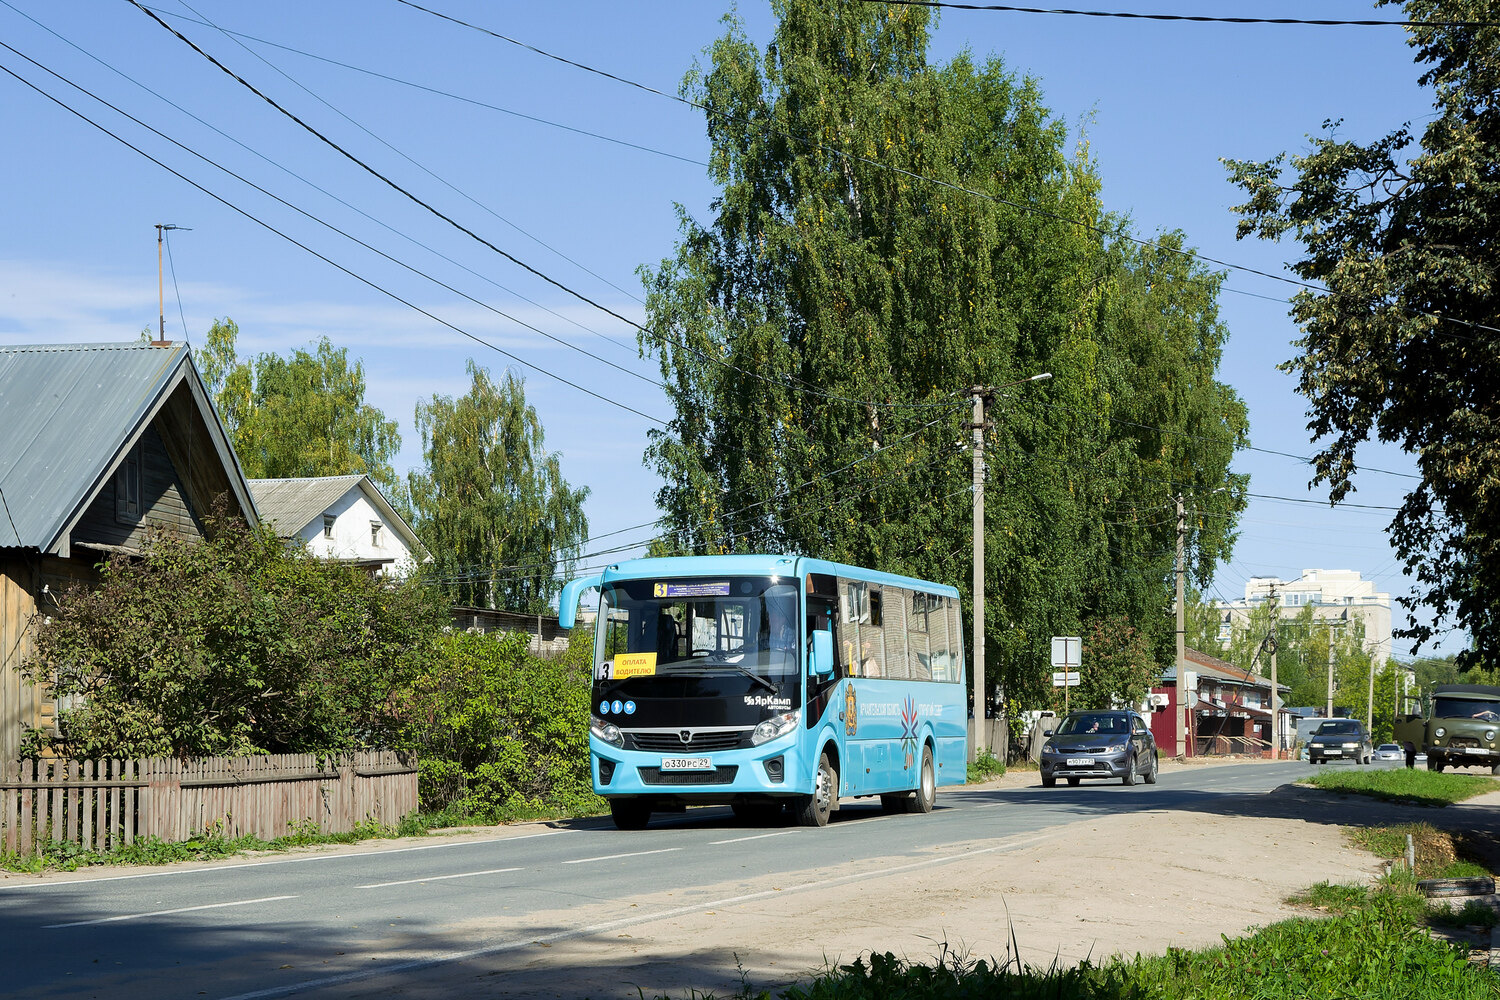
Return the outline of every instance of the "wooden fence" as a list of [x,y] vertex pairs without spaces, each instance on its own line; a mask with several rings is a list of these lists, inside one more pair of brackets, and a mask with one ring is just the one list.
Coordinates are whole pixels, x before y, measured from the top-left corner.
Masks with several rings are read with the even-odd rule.
[[266,839],[285,836],[295,827],[309,826],[325,833],[348,833],[361,821],[393,826],[418,807],[416,761],[396,753],[367,751],[331,758],[308,755],[281,755],[226,758],[69,761],[65,760],[27,760],[5,766],[0,782],[0,845],[6,851],[31,854],[50,842],[68,842],[103,851],[149,836],[173,843],[213,829],[228,837],[250,834]]

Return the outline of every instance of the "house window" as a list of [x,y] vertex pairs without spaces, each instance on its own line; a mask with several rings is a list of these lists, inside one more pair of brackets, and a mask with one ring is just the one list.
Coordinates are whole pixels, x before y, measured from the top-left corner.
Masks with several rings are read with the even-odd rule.
[[122,523],[138,523],[142,516],[141,462],[142,452],[141,445],[138,443],[129,449],[117,470],[115,483],[116,503],[116,520]]
[[370,525],[371,545],[377,548],[381,547],[382,543],[381,537],[382,525],[380,521],[371,521]]
[[323,516],[323,538],[332,539],[334,534],[334,525],[336,519],[334,515],[325,513]]

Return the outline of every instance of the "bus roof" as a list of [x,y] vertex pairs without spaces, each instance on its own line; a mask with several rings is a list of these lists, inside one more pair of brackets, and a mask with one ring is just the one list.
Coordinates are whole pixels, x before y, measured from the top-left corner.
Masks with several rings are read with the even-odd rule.
[[662,577],[699,577],[725,575],[755,576],[768,575],[801,576],[808,573],[827,574],[958,598],[958,590],[949,585],[822,560],[798,556],[770,554],[737,554],[730,555],[647,558],[623,561],[605,568],[601,578],[603,584],[616,580]]

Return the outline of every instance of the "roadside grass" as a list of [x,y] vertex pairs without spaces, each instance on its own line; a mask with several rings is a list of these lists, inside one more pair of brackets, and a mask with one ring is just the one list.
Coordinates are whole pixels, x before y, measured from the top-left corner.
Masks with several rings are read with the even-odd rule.
[[[1425,931],[1423,916],[1424,903],[1409,878],[1366,888],[1323,886],[1308,891],[1337,904],[1328,917],[1296,917],[1201,950],[1170,949],[1165,956],[1116,957],[1095,964],[1030,966],[1011,953],[1005,960],[974,960],[945,948],[930,964],[912,962],[887,953],[874,953],[826,972],[809,983],[788,986],[774,995],[781,1000],[961,1000],[1145,1000],[1303,1000],[1307,998],[1359,998],[1363,1000],[1493,1000],[1500,995],[1500,972],[1469,963],[1467,948],[1435,939]],[[747,982],[727,1000],[773,1000],[770,991],[753,989]],[[712,1000],[713,994],[693,991],[691,1000]]]
[[34,853],[0,852],[0,870],[19,873],[36,874],[46,871],[73,871],[86,867],[104,865],[159,865],[190,861],[214,860],[254,852],[282,852],[298,847],[332,844],[348,844],[366,840],[426,835],[428,828],[422,816],[412,813],[393,826],[360,822],[352,832],[337,834],[320,833],[312,822],[292,824],[287,835],[269,840],[252,835],[226,836],[218,826],[194,835],[184,841],[170,843],[151,836],[104,851],[84,847],[72,842],[49,842]]
[[1322,771],[1300,781],[1324,790],[1347,794],[1360,794],[1391,801],[1405,801],[1424,806],[1443,807],[1487,792],[1500,791],[1500,781],[1490,777],[1474,775],[1451,774],[1406,768],[1374,770],[1350,768]]
[[989,778],[1001,776],[1006,773],[1006,764],[995,756],[990,748],[986,747],[981,749],[976,756],[976,760],[967,765],[967,781],[971,783],[981,783]]

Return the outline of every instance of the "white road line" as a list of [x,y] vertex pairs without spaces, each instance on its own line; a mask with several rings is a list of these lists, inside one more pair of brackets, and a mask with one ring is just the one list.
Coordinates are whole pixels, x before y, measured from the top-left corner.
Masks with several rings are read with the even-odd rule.
[[422,878],[362,885],[356,886],[357,889],[367,889],[414,884],[451,879],[463,878],[516,871],[521,870],[520,866],[471,872],[433,876]]
[[379,857],[389,855],[527,840],[573,832],[563,829],[513,837],[502,837],[409,847],[336,854],[330,853],[310,856],[152,872],[61,881],[0,885],[0,892],[82,885],[114,881],[211,873],[220,871],[307,862]]
[[314,989],[335,987],[376,977],[421,969],[534,946],[617,931],[624,928],[743,903],[857,881],[870,881],[906,871],[958,862],[980,855],[1015,850],[1047,839],[1053,834],[1046,832],[1036,836],[949,856],[938,857],[894,867],[855,873],[822,880],[683,906],[669,910],[641,914],[585,927],[538,936],[530,935],[469,950],[430,953],[426,956],[372,969],[365,969],[238,994],[219,1000],[268,1000]]
[[997,802],[991,802],[989,803],[980,804],[969,807],[975,809],[979,809],[994,808],[1002,805],[1005,803]]
[[567,865],[609,860],[672,852],[681,850],[681,848],[668,848],[664,849],[618,854],[565,861],[560,863]]
[[270,897],[178,908],[152,912],[121,915],[103,918],[49,925],[44,925],[41,929],[59,929],[86,926],[169,915],[188,912],[248,905],[299,898],[296,894]]
[[731,839],[711,842],[709,846],[738,843],[740,842],[794,834],[799,831],[792,830],[782,831],[762,834]]

